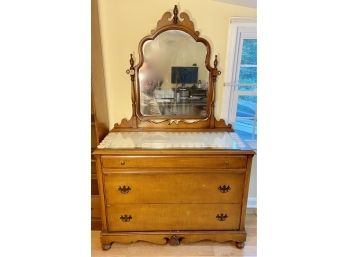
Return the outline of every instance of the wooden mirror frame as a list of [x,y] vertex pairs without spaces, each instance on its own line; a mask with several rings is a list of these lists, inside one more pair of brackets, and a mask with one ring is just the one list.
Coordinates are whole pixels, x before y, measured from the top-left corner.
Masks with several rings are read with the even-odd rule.
[[[174,5],[173,14],[170,12],[165,12],[162,17],[157,23],[157,27],[151,31],[150,35],[144,37],[140,42],[138,47],[139,55],[139,63],[134,66],[134,59],[132,53],[130,56],[130,67],[126,72],[130,75],[132,87],[131,93],[132,105],[132,115],[131,120],[123,119],[120,124],[116,123],[111,131],[207,131],[233,131],[231,124],[226,125],[224,120],[216,120],[214,116],[215,87],[216,83],[216,77],[222,73],[217,69],[218,61],[215,54],[214,67],[210,66],[211,48],[209,43],[206,39],[199,37],[199,31],[195,31],[194,26],[187,13],[183,12],[179,14],[177,5]],[[205,45],[207,52],[205,60],[205,65],[209,73],[209,80],[207,102],[207,115],[204,117],[191,117],[187,115],[179,116],[145,116],[140,113],[140,90],[138,72],[144,61],[143,46],[146,41],[153,40],[160,34],[169,30],[177,30],[185,32],[191,36],[196,42],[200,42]]]

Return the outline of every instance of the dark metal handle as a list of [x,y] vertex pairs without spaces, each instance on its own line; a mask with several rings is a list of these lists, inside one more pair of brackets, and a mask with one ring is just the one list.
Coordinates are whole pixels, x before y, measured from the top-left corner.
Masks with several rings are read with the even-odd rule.
[[227,214],[219,213],[221,214],[217,214],[216,218],[220,221],[222,221],[226,220],[227,216],[228,218]]
[[120,218],[122,221],[123,222],[129,222],[132,218],[132,216],[130,215],[121,215]]
[[118,192],[119,190],[122,194],[126,194],[130,192],[128,191],[131,191],[131,188],[128,186],[123,185],[122,187],[120,186],[119,185]]
[[221,186],[221,184],[218,188],[220,192],[225,193],[226,193],[231,189],[229,185],[226,186],[226,185]]
[[177,237],[176,235],[172,235],[170,238],[166,237],[163,239],[166,239],[167,243],[169,243],[169,245],[175,246],[180,245],[180,241],[184,238],[182,237]]

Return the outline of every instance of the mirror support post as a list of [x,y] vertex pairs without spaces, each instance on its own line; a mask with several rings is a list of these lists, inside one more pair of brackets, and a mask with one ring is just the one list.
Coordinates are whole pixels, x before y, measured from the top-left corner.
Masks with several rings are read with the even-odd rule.
[[216,54],[215,56],[214,63],[214,67],[212,70],[212,88],[213,86],[211,101],[211,113],[210,124],[210,128],[214,128],[215,126],[214,110],[215,94],[216,80],[217,76],[221,74],[221,70],[220,72],[217,68],[218,63],[217,56]]
[[130,75],[131,79],[132,88],[131,89],[132,110],[132,122],[131,120],[132,126],[133,128],[137,128],[136,111],[136,107],[135,90],[135,72],[133,55],[131,53],[130,56],[130,68],[125,72]]

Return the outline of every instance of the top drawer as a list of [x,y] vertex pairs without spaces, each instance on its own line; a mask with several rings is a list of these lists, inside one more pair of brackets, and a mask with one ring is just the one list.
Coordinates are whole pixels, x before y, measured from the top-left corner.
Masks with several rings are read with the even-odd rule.
[[247,156],[227,156],[223,157],[219,156],[200,156],[190,157],[176,156],[178,157],[170,156],[153,156],[149,157],[145,156],[129,156],[125,157],[119,156],[102,156],[101,158],[103,167],[106,168],[203,168],[212,169],[210,168],[229,169],[233,168],[236,169],[245,169],[247,164]]

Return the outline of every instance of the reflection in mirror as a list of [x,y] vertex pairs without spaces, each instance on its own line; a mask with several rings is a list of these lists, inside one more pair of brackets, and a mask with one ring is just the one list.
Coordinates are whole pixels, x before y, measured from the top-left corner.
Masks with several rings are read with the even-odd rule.
[[177,30],[169,30],[160,34],[153,40],[149,40],[144,43],[143,48],[144,62],[139,70],[140,98],[140,109],[142,115],[147,116],[190,116],[205,117],[207,114],[207,96],[209,76],[209,72],[205,66],[205,61],[207,50],[204,44],[196,41],[187,33]]

